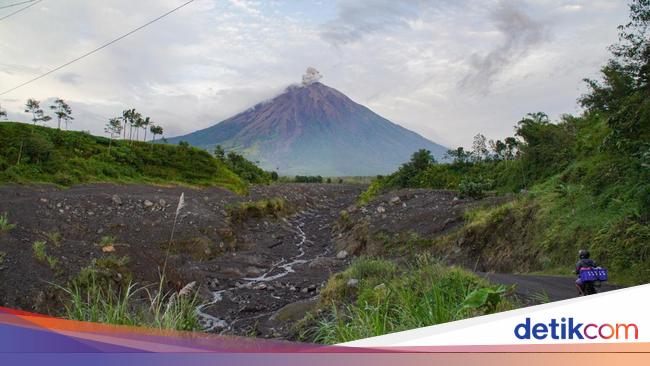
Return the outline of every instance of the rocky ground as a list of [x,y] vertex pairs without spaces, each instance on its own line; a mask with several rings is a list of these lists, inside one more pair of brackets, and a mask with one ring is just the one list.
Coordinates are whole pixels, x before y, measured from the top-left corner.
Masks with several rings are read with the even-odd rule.
[[[0,210],[15,227],[0,232],[0,306],[57,315],[61,313],[60,293],[53,284],[64,284],[95,261],[110,258],[114,261],[125,259],[125,266],[138,283],[153,283],[157,281],[168,250],[167,278],[169,287],[179,289],[193,281],[198,282],[203,303],[198,309],[204,330],[217,333],[282,338],[289,336],[291,325],[313,307],[321,289],[331,274],[344,270],[353,256],[364,254],[393,256],[406,246],[447,233],[463,224],[463,211],[478,204],[495,204],[508,198],[494,198],[478,201],[457,198],[454,192],[417,189],[405,189],[381,195],[366,206],[356,207],[356,197],[366,187],[359,185],[317,184],[282,184],[252,187],[249,196],[240,196],[218,188],[200,189],[139,185],[92,184],[63,189],[50,186],[0,186]],[[500,284],[523,283],[522,292],[547,291],[551,300],[574,296],[571,278],[564,280],[491,274],[487,277]],[[240,203],[281,197],[286,206],[276,215],[255,215],[234,221],[229,211]],[[173,242],[169,245],[177,205],[182,192],[186,201],[178,216]],[[38,258],[33,248],[35,242],[43,242],[46,258]],[[472,269],[474,262],[466,258],[458,262]],[[390,248],[391,243],[399,243],[403,248]],[[490,268],[475,268],[489,273]]]
[[[287,331],[287,323],[304,313],[330,274],[342,270],[350,258],[335,252],[331,243],[331,225],[342,210],[352,204],[364,187],[358,185],[292,184],[253,187],[248,196],[238,196],[228,191],[214,188],[198,190],[181,187],[95,184],[62,189],[48,186],[0,186],[0,213],[5,213],[15,228],[0,234],[0,252],[5,253],[0,268],[0,305],[56,315],[60,309],[52,283],[65,283],[95,259],[129,257],[127,266],[135,279],[143,283],[156,281],[166,253],[179,197],[184,192],[185,205],[180,212],[167,267],[170,286],[179,288],[192,281],[200,283],[206,304],[200,308],[204,329],[216,332],[278,337]],[[278,217],[251,217],[242,222],[231,222],[227,210],[238,203],[278,197],[286,202],[288,212]],[[53,266],[46,261],[37,259],[31,246],[38,241],[44,241],[47,255],[58,262]]]

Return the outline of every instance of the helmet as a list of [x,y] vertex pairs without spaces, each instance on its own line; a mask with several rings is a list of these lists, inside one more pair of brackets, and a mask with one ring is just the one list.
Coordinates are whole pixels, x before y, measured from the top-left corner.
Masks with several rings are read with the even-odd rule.
[[586,259],[590,257],[590,254],[588,250],[581,249],[578,254],[580,259]]

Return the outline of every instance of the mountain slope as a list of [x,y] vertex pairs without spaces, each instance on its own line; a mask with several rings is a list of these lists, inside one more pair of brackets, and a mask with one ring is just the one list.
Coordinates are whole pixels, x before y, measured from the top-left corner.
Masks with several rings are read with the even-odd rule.
[[342,93],[319,82],[312,82],[298,86],[291,86],[282,94],[269,101],[260,103],[249,109],[211,127],[187,135],[169,139],[170,144],[185,140],[192,145],[210,149],[219,144],[227,150],[236,150],[266,169],[289,175],[295,174],[337,176],[386,174],[394,170],[414,152],[422,148],[429,150],[440,160],[447,149],[378,115],[367,108],[353,101]]

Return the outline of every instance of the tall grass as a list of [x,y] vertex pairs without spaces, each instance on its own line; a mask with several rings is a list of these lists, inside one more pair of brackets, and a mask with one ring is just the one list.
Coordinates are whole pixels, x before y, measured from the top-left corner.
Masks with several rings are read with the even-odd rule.
[[144,326],[162,329],[187,330],[199,330],[198,315],[195,308],[199,305],[197,292],[193,290],[194,283],[189,284],[179,292],[164,292],[164,276],[162,275],[152,291],[151,286],[140,286],[129,281],[125,286],[116,286],[108,282],[102,281],[93,273],[84,282],[74,281],[67,286],[61,288],[67,296],[65,303],[65,317],[69,319],[83,321],[135,326]]
[[[322,293],[324,301],[330,301],[329,315],[317,321],[315,326],[305,332],[306,337],[317,342],[329,344],[344,342],[409,329],[437,324],[512,308],[512,304],[503,297],[504,290],[491,288],[488,283],[469,272],[455,267],[446,267],[427,256],[420,256],[412,266],[400,272],[393,262],[383,260],[361,259],[354,263],[349,269],[330,280]],[[481,298],[482,292],[490,296],[491,302],[476,302],[476,298]],[[358,279],[358,284],[352,290],[346,283],[351,279]],[[341,298],[344,304],[338,306]]]

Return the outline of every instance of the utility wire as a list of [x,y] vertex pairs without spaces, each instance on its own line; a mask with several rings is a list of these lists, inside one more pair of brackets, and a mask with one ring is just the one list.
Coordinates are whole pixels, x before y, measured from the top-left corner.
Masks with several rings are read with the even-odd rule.
[[[37,0],[35,1],[31,1],[20,3],[22,4],[30,2],[32,4],[30,4],[11,13],[5,16],[0,18],[0,21],[4,20],[29,8],[39,3],[44,0]],[[20,4],[12,4],[14,5],[9,5],[2,8],[7,8],[11,6],[18,5]]]
[[40,75],[9,89],[2,92],[0,96],[4,95],[29,84],[45,77],[70,65],[103,49],[115,43],[140,30],[160,20],[195,1],[196,0],[190,0],[173,9],[140,26],[108,42],[76,58],[52,69]]
[[24,4],[29,3],[36,1],[37,0],[27,0],[29,1],[25,1],[17,3],[10,4],[8,5],[0,6],[0,10],[3,9],[12,7]]

